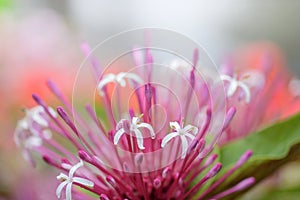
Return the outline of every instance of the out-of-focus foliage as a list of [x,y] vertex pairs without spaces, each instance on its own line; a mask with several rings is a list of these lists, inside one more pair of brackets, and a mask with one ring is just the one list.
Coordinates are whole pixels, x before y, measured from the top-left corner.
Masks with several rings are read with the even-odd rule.
[[0,12],[2,8],[3,9],[9,8],[13,5],[12,4],[11,0],[0,0]]
[[[253,156],[242,168],[236,175],[225,181],[220,187],[229,187],[234,185],[241,180],[250,175],[255,177],[257,182],[258,182],[269,176],[286,163],[295,160],[299,157],[300,153],[299,149],[300,145],[300,113],[284,121],[278,122],[262,130],[248,136],[228,144],[220,148],[220,161],[224,164],[224,168],[227,169],[234,164],[234,163],[239,157],[241,152],[251,149],[253,150]],[[217,192],[218,188],[214,191]]]

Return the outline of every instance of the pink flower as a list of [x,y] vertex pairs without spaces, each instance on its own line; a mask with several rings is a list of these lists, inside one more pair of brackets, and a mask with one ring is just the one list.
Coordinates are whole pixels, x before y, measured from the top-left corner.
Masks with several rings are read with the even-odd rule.
[[[162,68],[155,68],[150,50],[146,50],[144,70],[104,75],[99,78],[97,88],[105,110],[107,121],[98,119],[97,115],[90,105],[85,106],[90,118],[84,118],[76,111],[52,82],[48,82],[49,89],[61,100],[65,108],[59,106],[56,111],[60,118],[56,117],[49,106],[38,96],[34,94],[33,98],[43,110],[39,117],[31,120],[36,125],[29,129],[17,129],[16,133],[21,141],[31,137],[38,137],[41,145],[31,145],[25,150],[38,152],[46,162],[64,172],[57,177],[62,181],[57,190],[58,199],[66,186],[66,200],[83,198],[90,199],[148,199],[185,199],[193,197],[200,199],[220,199],[227,195],[243,190],[254,183],[254,178],[249,178],[230,188],[226,188],[218,194],[212,196],[212,191],[243,165],[252,155],[251,151],[245,152],[232,168],[216,179],[213,183],[208,182],[219,173],[222,167],[221,163],[216,162],[217,155],[210,153],[219,136],[227,127],[235,112],[234,106],[225,112],[223,122],[214,119],[222,115],[222,109],[212,103],[206,94],[211,87],[212,81],[205,82],[196,69],[199,51],[195,50],[193,64],[178,71],[170,67]],[[124,105],[127,98],[120,92],[131,90],[136,99],[135,104]],[[46,129],[52,133],[52,138],[46,138],[42,132]],[[161,87],[157,83],[159,77],[169,88]],[[76,185],[90,191],[91,196],[81,190],[76,190]],[[118,97],[114,104],[112,100],[114,91]],[[214,87],[215,91],[223,88]],[[163,112],[159,112],[159,108],[163,108]],[[47,123],[37,123],[45,120]],[[216,105],[219,101],[213,101]],[[205,189],[199,193],[205,185]]]
[[221,144],[223,144],[251,133],[271,123],[288,117],[300,111],[300,103],[297,91],[297,79],[293,80],[291,75],[286,68],[281,54],[276,47],[270,44],[254,44],[240,50],[230,58],[227,61],[220,69],[224,82],[226,91],[229,98],[227,98],[227,105],[235,107],[237,111],[229,126],[222,136]]

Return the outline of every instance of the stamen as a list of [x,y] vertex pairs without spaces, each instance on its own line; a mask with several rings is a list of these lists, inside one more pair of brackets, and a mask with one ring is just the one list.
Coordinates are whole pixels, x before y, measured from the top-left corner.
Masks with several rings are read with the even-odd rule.
[[43,155],[42,157],[44,161],[48,164],[53,166],[59,169],[63,168],[62,167],[61,165],[56,162],[50,157],[47,155]]
[[89,45],[87,45],[89,44],[85,42],[81,44],[81,48],[86,57],[90,59],[89,60],[93,68],[96,79],[101,75],[101,66],[97,59],[96,59],[93,57],[91,49]]
[[212,166],[212,170],[211,168],[207,174],[206,173],[207,178],[211,178],[215,176],[221,169],[222,168],[222,164],[221,163],[217,163],[213,168]]
[[101,194],[100,196],[100,200],[110,200],[110,198],[105,194]]
[[144,109],[145,114],[144,117],[145,115],[145,120],[146,122],[150,122],[151,120],[151,116],[148,115],[150,115],[149,111],[151,107],[152,91],[152,87],[150,83],[149,83],[145,85],[145,111]]
[[61,117],[70,127],[77,135],[78,136],[79,134],[75,126],[71,120],[68,116],[64,109],[62,107],[58,107],[57,110],[58,113]]
[[231,107],[226,114],[225,121],[223,126],[223,130],[224,130],[228,127],[236,112],[236,108],[235,107]]
[[166,179],[168,177],[171,175],[171,169],[168,167],[166,167],[162,172],[162,177]]
[[245,179],[233,187],[218,194],[211,198],[214,199],[220,199],[224,197],[234,193],[245,189],[249,187],[255,183],[255,178],[251,177],[246,179]]
[[216,163],[218,164],[215,164],[201,180],[181,198],[184,199],[195,192],[196,191],[206,182],[213,177],[221,170],[222,166],[222,164],[220,163]]
[[135,158],[135,164],[137,165],[141,165],[142,161],[143,163],[144,155],[141,153],[140,153],[136,155]]
[[78,152],[78,156],[84,161],[88,162],[92,162],[92,158],[90,157],[86,151],[80,150]]
[[116,186],[116,182],[112,176],[108,176],[107,175],[106,180],[111,186],[115,188]]
[[202,195],[198,198],[200,199],[204,197],[212,191],[219,185],[224,181],[240,167],[251,157],[252,153],[253,152],[249,150],[245,152],[232,168],[228,171],[214,183],[208,188],[207,188],[205,192],[201,194]]
[[157,189],[161,187],[162,186],[162,182],[161,178],[157,177],[159,178],[155,178],[153,182],[153,185],[155,189]]
[[[146,48],[145,55],[139,55],[139,50],[134,49],[133,54],[137,66],[145,64],[146,68],[141,77],[134,73],[121,72],[116,74],[109,73],[101,77],[101,70],[96,60],[91,55],[91,49],[84,43],[82,49],[89,58],[93,66],[98,84],[97,88],[107,116],[107,123],[103,124],[99,121],[97,114],[90,105],[85,106],[90,118],[85,120],[73,109],[71,104],[59,89],[50,81],[46,84],[62,103],[64,107],[58,107],[56,112],[45,104],[37,95],[33,94],[33,98],[39,105],[35,115],[28,110],[25,115],[31,115],[29,122],[25,120],[18,123],[19,136],[15,142],[25,148],[24,154],[31,159],[29,149],[36,151],[41,154],[45,162],[63,171],[56,178],[62,181],[56,189],[56,194],[59,199],[64,189],[67,200],[71,200],[72,197],[85,199],[92,196],[77,190],[76,196],[72,192],[74,184],[93,193],[103,200],[116,199],[148,200],[153,199],[177,199],[181,200],[192,197],[197,191],[201,191],[200,198],[206,199],[212,196],[217,199],[250,186],[254,182],[253,178],[243,180],[235,186],[216,195],[211,192],[217,187],[249,159],[252,154],[251,150],[246,152],[232,168],[219,178],[212,180],[220,170],[222,165],[216,162],[217,154],[209,154],[218,137],[214,135],[213,141],[207,144],[205,140],[210,133],[209,128],[214,125],[212,109],[209,98],[209,83],[203,82],[197,74],[197,67],[199,60],[199,50],[195,48],[191,64],[186,62],[179,69],[171,68],[179,74],[183,76],[190,89],[180,91],[186,86],[181,87],[184,83],[174,77],[167,79],[169,88],[178,87],[183,98],[182,112],[177,111],[177,104],[171,93],[163,94],[164,90],[159,90],[150,84],[151,77],[156,75],[157,70],[153,71],[154,60],[149,48]],[[128,85],[133,88],[139,105],[139,110],[129,106],[129,117],[116,123],[113,115],[122,116],[123,113],[118,113],[123,103],[122,96],[116,96],[121,100],[112,104],[109,88],[110,84],[116,86],[124,87]],[[253,93],[257,88],[249,79],[239,76],[239,80],[234,76],[224,75],[223,78],[228,86],[227,96],[232,96],[238,91],[242,91],[235,96],[245,98],[246,102],[250,101],[250,87]],[[158,116],[159,112],[151,111],[151,105],[163,105],[168,111],[165,120],[175,119],[179,121],[169,121],[169,126],[162,125],[157,127],[159,132],[155,133],[153,129],[154,123],[159,122],[165,116]],[[223,130],[228,127],[236,111],[233,106],[227,111],[223,126]],[[189,123],[201,122],[201,126],[184,125],[183,118],[193,120]],[[195,111],[201,107],[202,120],[197,120]],[[192,104],[192,96],[194,91],[200,104]],[[155,139],[156,135],[168,133],[169,127],[171,128],[170,133],[155,140],[149,138]],[[83,166],[83,162],[88,163],[87,167],[78,172],[77,170]],[[165,151],[161,151],[169,142],[170,146]],[[61,137],[67,144],[56,140]],[[52,138],[52,132],[59,135]],[[79,156],[80,162],[74,165]],[[116,148],[117,143],[122,149]],[[133,151],[128,154],[123,151]],[[177,159],[178,154],[182,159]],[[213,112],[219,112],[218,108]],[[115,145],[109,145],[110,141]],[[193,110],[190,117],[190,110]],[[58,114],[62,119],[57,118]]]
[[236,167],[239,167],[249,160],[253,153],[251,150],[249,150],[245,152],[240,158],[237,162],[236,165]]
[[197,65],[199,58],[199,52],[198,48],[196,48],[194,49],[193,60],[193,67],[194,69]]

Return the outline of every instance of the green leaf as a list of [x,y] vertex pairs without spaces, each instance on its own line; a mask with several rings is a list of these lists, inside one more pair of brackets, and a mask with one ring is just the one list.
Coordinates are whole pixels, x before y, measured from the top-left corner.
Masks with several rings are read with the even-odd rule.
[[[216,194],[225,189],[232,187],[245,178],[252,176],[256,178],[256,184],[266,177],[267,177],[284,164],[297,158],[300,154],[300,113],[288,119],[277,123],[276,123],[258,132],[251,134],[248,136],[228,144],[220,148],[220,161],[223,165],[223,173],[230,169],[243,153],[249,149],[253,151],[253,155],[249,161],[247,162],[232,176],[215,189],[213,194]],[[226,199],[233,199],[242,193],[242,192],[231,195]]]
[[[300,189],[298,186],[297,188],[281,189],[277,189],[277,188],[266,190],[264,194],[258,194],[258,196],[255,196],[255,200],[286,200],[284,199],[291,200],[299,200],[300,193]],[[250,194],[252,195],[247,194],[246,196],[241,199],[246,200],[248,200],[253,199],[253,195],[257,195],[255,194]]]
[[299,200],[300,192],[299,188],[298,190],[291,190],[279,191],[281,190],[277,191],[273,191],[264,196],[259,199],[260,200],[281,200],[285,199],[292,200]]

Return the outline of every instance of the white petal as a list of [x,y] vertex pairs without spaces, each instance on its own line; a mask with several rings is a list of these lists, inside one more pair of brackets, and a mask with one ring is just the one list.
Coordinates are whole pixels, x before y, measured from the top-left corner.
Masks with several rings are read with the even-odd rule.
[[186,136],[180,136],[182,143],[182,153],[181,157],[182,159],[185,158],[187,151],[188,147],[188,143],[186,138],[184,137]]
[[195,136],[189,133],[186,133],[185,136],[188,137],[192,140],[196,137]]
[[69,178],[70,180],[73,176],[76,170],[84,165],[82,160],[80,160],[80,162],[75,165],[70,169],[69,174]]
[[42,106],[38,105],[39,106],[36,106],[28,110],[26,108],[26,116],[32,116],[38,114],[42,112],[44,112],[44,110]]
[[29,127],[29,130],[32,136],[39,137],[41,137],[38,135],[40,135],[38,130],[33,127]]
[[48,122],[43,118],[41,114],[45,113],[44,108],[41,106],[37,106],[33,108],[26,112],[26,117],[33,120],[34,121],[40,125],[46,127],[48,126]]
[[61,195],[62,189],[69,183],[66,181],[62,181],[64,182],[60,183],[56,190],[56,195],[58,199],[62,196]]
[[47,127],[48,126],[48,122],[39,114],[41,113],[35,113],[32,117],[33,120],[40,125],[44,127]]
[[39,137],[33,136],[31,136],[25,140],[25,148],[32,149],[30,148],[41,146],[42,144],[42,139]]
[[39,113],[44,112],[44,108],[40,105],[39,105],[35,107],[34,108],[35,111],[33,111]]
[[72,165],[66,163],[62,163],[61,166],[63,168],[67,170],[70,170],[72,167]]
[[186,125],[188,126],[185,126],[183,130],[186,132],[190,132],[194,134],[198,133],[198,128],[194,126],[190,125]]
[[167,134],[163,139],[161,145],[162,148],[164,148],[164,147],[170,140],[179,135],[178,132],[174,132]]
[[125,132],[124,128],[120,128],[122,129],[118,130],[114,137],[114,144],[116,145],[121,137]]
[[126,85],[126,81],[124,80],[125,76],[125,74],[126,73],[122,72],[116,75],[116,81],[119,85],[120,84],[121,87],[125,87]]
[[117,74],[116,77],[116,81],[118,82],[123,79],[125,78],[126,74],[125,72],[121,72]]
[[147,128],[150,132],[152,140],[153,139],[155,138],[155,134],[153,128],[150,124],[146,123],[142,123],[138,124],[139,129],[141,127]]
[[179,131],[181,128],[178,122],[174,121],[176,122],[171,122],[169,123],[170,127],[174,130]]
[[17,126],[18,128],[27,130],[29,127],[27,120],[25,118],[19,121]]
[[103,96],[104,95],[102,91],[102,88],[106,85],[111,82],[115,82],[115,80],[116,76],[114,74],[110,73],[110,74],[105,75],[100,81],[97,87],[98,90],[101,96]]
[[66,175],[62,173],[61,173],[56,177],[58,181],[59,180],[67,180],[69,177]]
[[137,124],[140,120],[140,118],[138,117],[133,117],[132,120],[132,124],[137,125]]
[[75,182],[88,187],[93,187],[94,185],[94,183],[93,182],[83,178],[78,177],[74,177],[73,180],[73,182]]
[[121,87],[125,87],[126,85],[126,81],[123,79],[122,79],[118,82]]
[[248,86],[242,82],[239,82],[239,85],[243,90],[245,94],[245,102],[248,103],[250,102],[251,96],[250,90]]
[[66,200],[72,200],[72,182],[70,183],[68,183],[66,189]]
[[17,127],[14,133],[14,141],[17,145],[18,146],[22,145],[21,144],[21,137],[20,139],[22,132],[23,134],[23,132],[22,128]]
[[232,77],[224,74],[220,76],[220,78],[221,80],[230,82],[234,79]]
[[241,78],[245,84],[251,87],[255,87],[260,89],[264,87],[265,83],[265,75],[259,71],[257,70],[248,70]]
[[227,96],[230,97],[234,94],[237,89],[238,85],[238,82],[234,79],[233,78],[229,85],[227,93]]
[[142,133],[137,129],[136,128],[135,133],[137,139],[137,143],[139,148],[140,149],[142,150],[146,148],[143,146],[143,140]]

